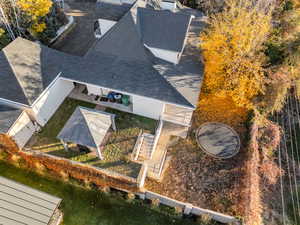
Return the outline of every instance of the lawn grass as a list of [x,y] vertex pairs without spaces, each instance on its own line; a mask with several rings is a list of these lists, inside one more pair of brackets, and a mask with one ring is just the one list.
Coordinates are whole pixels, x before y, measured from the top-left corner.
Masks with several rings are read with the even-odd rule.
[[167,225],[171,224],[176,225],[192,225],[196,223],[188,220],[179,219],[173,216],[166,215],[166,213],[163,213],[145,206],[139,201],[135,201],[133,204],[126,201],[119,195],[110,196],[99,191],[83,189],[83,188],[52,179],[48,177],[43,177],[33,172],[18,168],[17,168],[0,160],[0,175],[24,184],[36,189],[43,191],[63,199],[61,206],[61,208],[64,214],[64,221],[62,225]]
[[75,110],[77,106],[81,106],[89,108],[95,108],[95,104],[91,104],[91,103],[81,101],[68,98],[61,104],[61,105],[55,113],[50,119],[47,123],[37,135],[36,135],[38,139],[38,144],[42,145],[45,144],[56,143],[60,141],[56,138],[58,134],[62,129],[67,121],[73,113]]
[[141,168],[141,164],[130,161],[130,155],[133,150],[135,144],[138,136],[141,130],[145,132],[154,133],[157,125],[157,121],[152,119],[108,108],[105,111],[116,115],[116,124],[117,130],[115,131],[111,130],[106,141],[103,145],[102,150],[102,154],[105,160],[101,160],[94,154],[89,154],[73,151],[66,151],[60,141],[56,137],[72,114],[75,110],[77,106],[83,106],[89,108],[95,108],[95,105],[87,102],[67,98],[44,127],[43,127],[41,131],[33,136],[27,147],[30,147],[34,150],[46,152],[49,154],[88,164],[93,166],[111,170],[130,177],[137,178],[138,175]]

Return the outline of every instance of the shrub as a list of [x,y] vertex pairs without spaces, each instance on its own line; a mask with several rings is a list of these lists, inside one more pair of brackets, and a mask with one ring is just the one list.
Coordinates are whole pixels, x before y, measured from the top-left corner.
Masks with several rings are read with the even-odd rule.
[[10,43],[11,40],[10,39],[4,29],[0,28],[0,50]]
[[0,160],[6,160],[8,157],[8,153],[5,151],[1,149],[0,152]]
[[158,207],[160,204],[160,200],[158,198],[154,198],[150,200],[151,202],[151,206],[154,207]]
[[126,197],[128,201],[133,201],[136,197],[134,193],[130,192],[126,194],[128,195]]
[[220,12],[224,9],[225,4],[225,0],[205,0],[200,2],[198,8],[199,6],[199,10],[200,9],[208,14]]
[[175,206],[174,209],[176,214],[182,214],[183,210],[183,208],[179,206]]
[[288,1],[284,2],[283,10],[288,11],[293,9],[294,7],[294,3],[291,1]]
[[46,167],[42,164],[38,162],[36,162],[35,165],[35,169],[38,174],[42,174],[43,175],[45,173],[46,169]]
[[281,137],[280,129],[279,125],[276,124],[268,120],[267,119],[260,127],[259,125],[258,134],[258,138],[259,148],[265,156],[269,157],[273,155],[275,150],[276,150],[280,143]]
[[288,92],[292,84],[289,72],[283,69],[275,68],[273,69],[277,72],[270,71],[269,74],[268,81],[264,93],[259,95],[255,98],[253,100],[255,106],[254,107],[259,113],[265,116],[266,116],[271,113],[278,112],[283,108],[286,98]]
[[69,179],[69,174],[67,172],[63,171],[60,172],[60,176],[64,181],[68,181]]
[[201,224],[208,225],[212,223],[212,216],[210,214],[206,213],[202,214],[201,215],[199,218],[199,221],[197,221]]
[[284,175],[284,171],[280,169],[276,163],[272,160],[264,160],[261,165],[260,167],[260,171],[265,179],[264,179],[267,183],[272,185],[276,184],[279,178]]
[[281,64],[284,60],[284,52],[283,48],[280,44],[271,42],[266,44],[266,48],[265,53],[268,58],[271,65]]

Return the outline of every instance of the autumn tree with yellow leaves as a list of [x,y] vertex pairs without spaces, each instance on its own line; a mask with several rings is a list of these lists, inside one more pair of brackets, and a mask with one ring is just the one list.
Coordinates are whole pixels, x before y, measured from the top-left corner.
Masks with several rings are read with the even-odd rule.
[[259,1],[229,0],[225,9],[220,13],[213,15],[210,20],[208,28],[201,34],[201,46],[203,53],[205,64],[205,76],[204,89],[211,93],[222,96],[230,96],[237,105],[251,109],[253,106],[252,100],[255,96],[264,91],[264,85],[265,75],[263,67],[264,57],[261,52],[263,44],[271,28],[271,7],[264,5]]
[[48,13],[49,13],[52,6],[52,1],[50,0],[17,0],[17,4],[20,9],[28,18],[28,19],[31,23],[31,28],[33,32],[35,32],[39,33],[44,31],[46,27],[46,24],[43,20]]

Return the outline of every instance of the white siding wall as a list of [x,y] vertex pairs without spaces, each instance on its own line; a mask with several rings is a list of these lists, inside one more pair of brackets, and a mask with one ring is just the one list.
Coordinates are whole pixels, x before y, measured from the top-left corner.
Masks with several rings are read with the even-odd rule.
[[[119,4],[132,4],[137,0],[105,0],[104,2],[106,3]],[[97,0],[97,2],[101,4],[102,0]]]
[[102,88],[98,86],[91,85],[87,85],[88,93],[88,94],[101,95],[106,95],[108,94],[110,90],[105,88]]
[[36,130],[37,128],[32,122],[26,112],[24,111],[20,116],[18,119],[10,129],[8,133],[9,136],[12,137],[20,148],[24,147],[24,146],[28,141]]
[[104,19],[100,19],[97,21],[99,21],[101,32],[101,36],[102,36],[113,27],[116,23],[116,21],[108,20]]
[[176,3],[168,2],[164,2],[163,0],[160,4],[160,5],[162,9],[171,10],[172,11],[176,9]]
[[48,90],[45,91],[40,97],[37,102],[33,105],[32,110],[35,117],[35,118],[40,125],[44,126],[51,117],[55,112],[63,101],[67,97],[74,87],[73,83],[70,81],[59,79],[57,79]]
[[164,103],[160,101],[144,97],[133,95],[133,113],[136,114],[151,118],[155,119],[159,119],[162,113],[164,105]]
[[178,58],[179,56],[177,52],[171,51],[160,49],[150,47],[146,46],[155,56],[162,59],[172,63],[177,64],[178,62]]

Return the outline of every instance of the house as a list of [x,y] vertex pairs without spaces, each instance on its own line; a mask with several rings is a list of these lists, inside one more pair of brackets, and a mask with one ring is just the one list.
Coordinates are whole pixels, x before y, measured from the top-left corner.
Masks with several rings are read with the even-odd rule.
[[0,224],[6,224],[21,225],[25,224],[36,225],[50,225],[59,224],[62,219],[62,215],[58,208],[62,200],[62,199],[56,197],[40,191],[36,190],[24,185],[0,176],[0,189],[1,197],[0,202],[1,206],[0,215]]
[[[143,0],[138,0],[118,22],[111,25],[84,57],[73,56],[21,38],[15,40],[0,52],[0,103],[12,109],[18,109],[29,118],[15,118],[15,123],[19,120],[31,120],[27,123],[21,122],[26,126],[31,123],[33,127],[44,126],[67,96],[76,89],[80,90],[81,98],[96,98],[98,104],[158,120],[168,121],[186,127],[190,126],[192,114],[196,107],[201,86],[203,67],[196,52],[191,50],[192,46],[187,45],[188,36],[194,32],[194,26],[198,26],[201,13],[184,9],[173,12],[166,10],[157,10],[148,6]],[[116,93],[128,99],[123,104],[108,101],[108,96]],[[15,135],[14,137],[19,146],[23,147],[26,141],[18,141],[18,137],[23,135]],[[31,130],[32,134],[36,129],[35,128]]]

